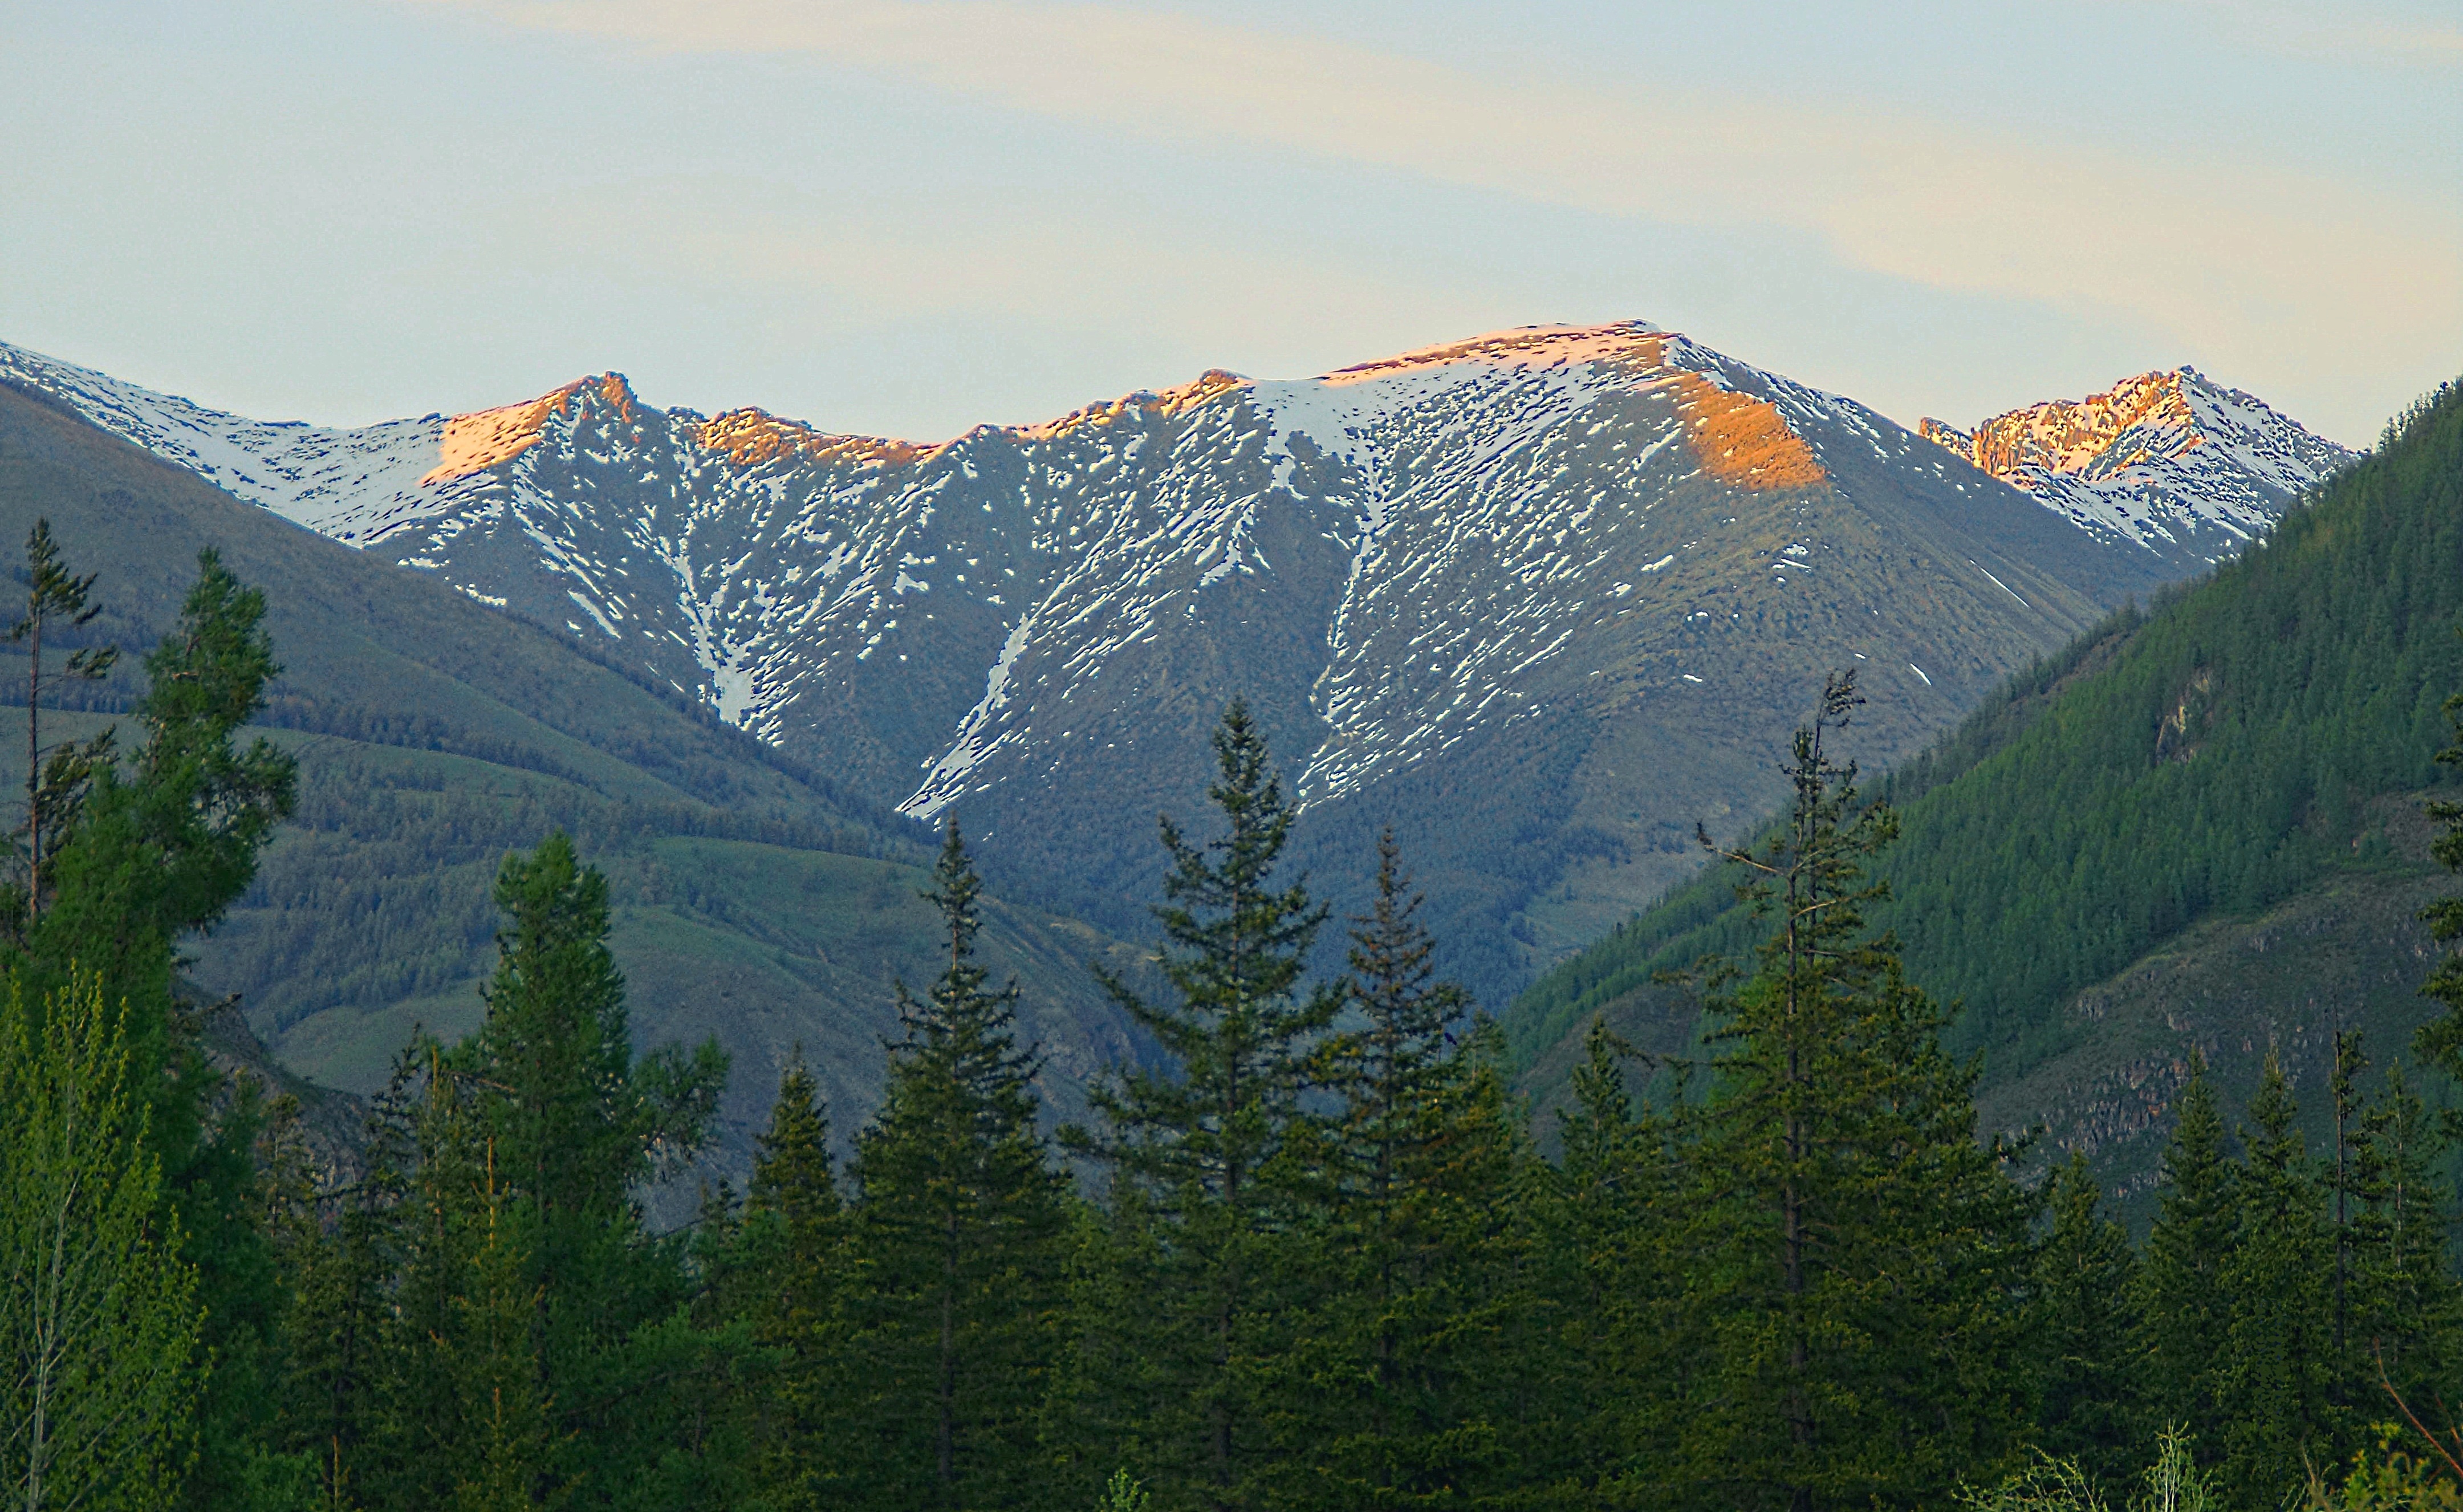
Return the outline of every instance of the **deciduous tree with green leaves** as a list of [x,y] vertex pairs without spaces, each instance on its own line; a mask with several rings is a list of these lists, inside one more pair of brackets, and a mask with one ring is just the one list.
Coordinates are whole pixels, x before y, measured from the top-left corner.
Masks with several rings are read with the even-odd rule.
[[108,1003],[97,979],[81,975],[39,1006],[12,990],[0,1025],[0,1493],[24,1512],[93,1508],[150,1512],[175,1496],[193,1450],[195,1411],[205,1376],[198,1351],[202,1322],[196,1269],[182,1255],[181,1236],[163,1205],[160,1161],[147,1137],[148,1108],[128,1044],[125,1008]]

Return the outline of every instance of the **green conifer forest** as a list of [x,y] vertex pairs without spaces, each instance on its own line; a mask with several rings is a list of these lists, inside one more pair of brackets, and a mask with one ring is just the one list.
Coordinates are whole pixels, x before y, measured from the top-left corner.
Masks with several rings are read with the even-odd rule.
[[[2430,786],[2463,755],[2462,677],[2449,646],[2463,609],[2463,392],[2450,387],[2415,409],[2369,460],[2219,580],[2114,628],[2021,739],[1965,733],[1924,767],[1870,782],[1842,754],[1862,701],[1852,674],[1831,678],[1786,756],[1787,806],[1755,841],[1720,851],[1683,940],[1568,972],[1543,1006],[1580,1052],[1544,1108],[1513,1091],[1508,1035],[1436,973],[1407,855],[1389,834],[1359,861],[1368,906],[1336,914],[1285,855],[1295,807],[1263,733],[1237,702],[1215,728],[1208,807],[1163,821],[1150,972],[1094,975],[1144,1038],[1055,1129],[1026,995],[978,954],[986,901],[963,834],[948,824],[927,885],[937,975],[896,989],[885,1096],[837,1158],[823,1088],[799,1056],[784,1068],[742,1189],[708,1180],[687,1223],[653,1224],[647,1200],[705,1146],[732,1069],[716,1042],[640,1044],[610,937],[609,885],[583,840],[551,828],[500,860],[493,970],[475,1029],[408,1039],[347,1160],[316,1154],[295,1096],[206,1056],[187,959],[240,897],[298,797],[294,758],[248,731],[280,668],[264,596],[207,552],[121,737],[47,736],[47,690],[108,664],[80,638],[93,586],[39,530],[25,573],[30,774],[0,936],[0,1498],[23,1509],[892,1509],[1211,1512],[1319,1509],[2417,1508],[2463,1506],[2463,1316],[2452,1091],[2463,1060],[2463,895],[2433,908],[2423,1030],[2404,1042],[2339,1033],[2324,1085],[2300,1086],[2276,1056],[2245,1098],[2192,1065],[2171,1104],[2146,1231],[2133,1237],[2085,1153],[1978,1127],[1979,1046],[2039,1045],[2038,1003],[2217,899],[2256,907],[2334,861],[2357,791]],[[2033,844],[2027,804],[2058,809],[2040,893],[2018,907],[1908,852]],[[1685,1041],[1637,1048],[1582,995],[1644,966],[1700,1006]],[[2162,693],[2177,744],[2151,756],[2103,744],[2101,710]],[[2222,678],[2266,680],[2263,721],[2191,707]],[[2374,572],[2417,601],[2384,625],[2340,585]],[[2116,799],[2123,756],[2175,772],[2161,805]],[[2208,684],[2135,669],[2185,644],[2220,670]],[[2463,802],[2439,800],[2437,859],[2463,869]],[[2349,659],[2235,661],[2253,636]],[[2443,710],[2404,690],[2443,668]]]

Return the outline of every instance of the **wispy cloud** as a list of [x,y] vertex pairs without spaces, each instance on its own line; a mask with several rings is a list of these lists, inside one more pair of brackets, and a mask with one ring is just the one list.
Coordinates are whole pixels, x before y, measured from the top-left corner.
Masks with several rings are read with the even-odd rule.
[[1234,142],[1602,213],[1686,224],[1757,225],[1818,232],[1853,264],[1928,285],[2129,314],[2222,362],[2270,367],[2332,333],[2384,359],[2450,350],[2463,338],[2463,226],[2453,208],[2410,205],[2258,164],[2155,160],[2127,140],[2042,143],[1987,141],[1961,127],[1845,105],[1706,95],[1671,78],[1598,79],[1507,69],[1478,72],[1312,37],[1094,5],[1028,5],[1006,0],[466,0],[505,25],[609,40],[661,53],[790,54],[1048,117],[1188,143]]
[[2264,52],[2300,58],[2329,56],[2378,67],[2441,70],[2463,67],[2463,29],[2448,21],[2421,20],[2359,2],[2327,8],[2272,0],[2141,0],[2205,13],[2213,18],[2220,35]]

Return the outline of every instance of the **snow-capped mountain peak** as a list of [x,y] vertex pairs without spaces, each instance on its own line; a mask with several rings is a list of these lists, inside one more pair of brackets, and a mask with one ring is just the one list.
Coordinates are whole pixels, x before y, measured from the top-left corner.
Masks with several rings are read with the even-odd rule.
[[[970,830],[1047,874],[1125,888],[1153,848],[1136,834],[1154,812],[1197,801],[1206,730],[1235,692],[1264,719],[1319,834],[1373,808],[1393,814],[1467,898],[1524,898],[1555,866],[1586,867],[1581,919],[1620,916],[1691,863],[1694,820],[1759,811],[1770,766],[1747,747],[1783,739],[1825,669],[1864,665],[1875,695],[1872,760],[1916,749],[2005,675],[2152,583],[2194,569],[2084,508],[2055,516],[1874,412],[1642,321],[1504,330],[1292,381],[1214,371],[1026,426],[979,427],[936,444],[840,433],[748,406],[710,415],[643,403],[621,374],[592,375],[514,405],[353,429],[255,423],[2,345],[0,379],[51,394],[106,428],[287,517],[537,623],[561,627],[881,803],[921,819],[961,811]],[[2005,429],[2043,474],[2093,489],[2153,464],[2270,454],[2264,407],[2181,373],[2151,399]]]
[[2269,528],[2291,498],[2353,459],[2350,451],[2307,430],[2248,393],[2221,385],[2189,366],[2142,374],[2082,400],[2058,400],[2006,412],[1964,431],[1927,417],[1919,432],[2101,536],[2212,561],[2230,556]]

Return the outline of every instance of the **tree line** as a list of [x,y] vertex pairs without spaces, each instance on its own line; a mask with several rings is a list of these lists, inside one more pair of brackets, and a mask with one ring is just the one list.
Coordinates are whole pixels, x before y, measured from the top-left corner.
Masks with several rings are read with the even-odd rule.
[[[290,759],[241,734],[276,670],[257,595],[207,554],[178,627],[147,659],[139,747],[41,745],[37,686],[18,878],[0,892],[0,1486],[22,1507],[1195,1509],[2040,1507],[2453,1505],[2463,1479],[2438,1403],[2463,1359],[2448,1125],[2427,1107],[2416,1076],[2463,1077],[2463,958],[2448,957],[2427,987],[2450,1011],[2415,1047],[2425,1070],[2370,1077],[2356,1038],[2337,1045],[2332,1149],[2305,1149],[2278,1070],[2234,1129],[2194,1070],[2181,1092],[2154,1229],[2137,1245],[2106,1216],[2086,1163],[1977,1134],[1974,1063],[1942,1049],[1949,1012],[1907,975],[1896,938],[1867,925],[1897,819],[1834,753],[1860,699],[1842,677],[1793,742],[1783,820],[1754,848],[1725,851],[1761,931],[1751,954],[1696,972],[1706,1029],[1686,1057],[1641,1058],[1597,1021],[1549,1150],[1506,1085],[1496,1030],[1437,972],[1403,856],[1383,842],[1368,910],[1340,922],[1281,862],[1295,815],[1257,727],[1235,702],[1214,734],[1210,813],[1188,828],[1167,819],[1155,974],[1102,984],[1152,1049],[1093,1088],[1086,1123],[1045,1135],[1017,997],[976,960],[981,885],[953,822],[926,893],[942,920],[940,973],[920,995],[901,986],[883,1100],[839,1164],[812,1075],[790,1062],[745,1189],[708,1188],[689,1226],[654,1232],[642,1197],[699,1147],[730,1067],[715,1046],[633,1048],[602,879],[562,833],[504,861],[493,894],[504,923],[481,1027],[457,1041],[417,1038],[371,1111],[362,1174],[321,1183],[290,1105],[207,1064],[178,984],[179,952],[242,893],[295,787]],[[23,640],[84,614],[89,591],[36,531]],[[2441,860],[2463,866],[2463,806],[2445,807]],[[1327,929],[1347,937],[1344,971],[1311,971]],[[2462,899],[2431,919],[2441,940],[2463,937]]]

